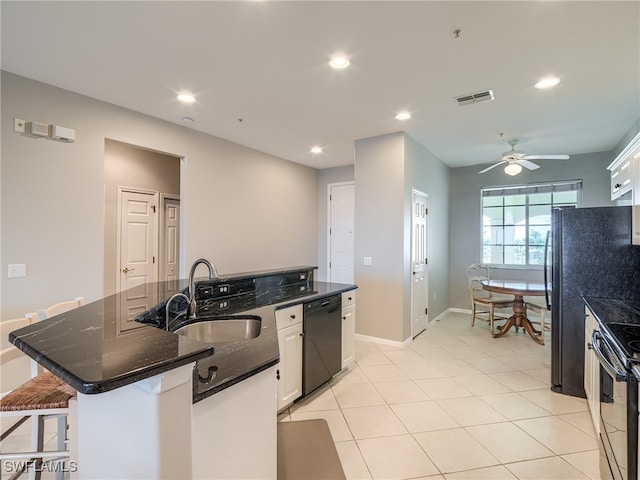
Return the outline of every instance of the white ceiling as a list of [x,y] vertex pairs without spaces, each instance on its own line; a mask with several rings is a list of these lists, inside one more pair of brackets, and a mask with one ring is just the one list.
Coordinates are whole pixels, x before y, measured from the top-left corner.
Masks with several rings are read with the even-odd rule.
[[[1,69],[182,125],[184,115],[196,119],[188,127],[237,142],[298,163],[323,168],[353,163],[354,140],[404,130],[451,167],[494,162],[508,147],[507,138],[520,138],[519,149],[531,154],[576,154],[611,150],[640,116],[640,1],[496,1],[369,1],[125,2],[1,1]],[[493,88],[496,101],[459,107],[453,97]],[[335,52],[344,52],[352,59],[349,69],[337,71],[328,67],[328,57]],[[532,88],[537,79],[552,74],[563,80],[555,89],[542,91]],[[174,97],[183,89],[196,94],[196,104],[182,105]],[[412,112],[413,118],[406,122],[395,121],[394,114],[403,108]],[[314,157],[308,150],[315,144],[325,147],[323,153]],[[454,38],[454,29],[462,29],[461,38]]]

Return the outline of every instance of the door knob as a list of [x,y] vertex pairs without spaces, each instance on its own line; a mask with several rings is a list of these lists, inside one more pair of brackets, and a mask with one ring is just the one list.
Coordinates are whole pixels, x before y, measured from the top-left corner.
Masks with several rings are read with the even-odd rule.
[[128,267],[124,267],[123,269],[122,267],[122,272],[125,273],[129,273],[127,272],[132,271],[136,269],[134,268],[129,269]]

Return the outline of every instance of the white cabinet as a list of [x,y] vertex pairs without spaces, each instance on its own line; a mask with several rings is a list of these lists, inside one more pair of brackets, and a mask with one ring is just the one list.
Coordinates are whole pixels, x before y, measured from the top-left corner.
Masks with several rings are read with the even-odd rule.
[[590,349],[592,333],[596,327],[596,321],[587,307],[585,307],[585,348],[584,371],[584,385],[587,401],[596,433],[599,434],[600,428],[599,418],[600,416],[600,406],[599,397],[600,393],[599,370],[599,361],[592,349]]
[[288,308],[276,310],[276,322],[278,330],[278,340],[280,355],[280,360],[276,372],[277,384],[278,412],[286,407],[302,395],[302,372],[303,350],[303,326],[302,322],[303,314],[302,303]]
[[631,153],[632,161],[632,222],[632,243],[635,245],[640,245],[640,138],[638,138],[635,148]]
[[620,159],[620,156],[608,167],[611,171],[611,176],[610,180],[611,184],[611,199],[615,200],[621,196],[632,190],[631,165],[631,159],[627,158]]
[[355,329],[356,311],[355,296],[356,290],[346,292],[342,293],[342,362],[341,366],[343,370],[355,361]]

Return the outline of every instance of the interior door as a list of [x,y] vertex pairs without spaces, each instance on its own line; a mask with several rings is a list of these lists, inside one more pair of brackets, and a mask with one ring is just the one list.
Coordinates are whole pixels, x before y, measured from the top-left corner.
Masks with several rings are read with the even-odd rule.
[[412,250],[411,261],[411,271],[412,323],[411,331],[412,337],[416,336],[426,328],[426,324],[428,320],[428,285],[427,266],[428,262],[427,257],[427,217],[428,213],[427,200],[427,196],[417,190],[413,190],[412,201],[412,227],[411,246]]
[[126,292],[121,297],[119,330],[125,330],[138,326],[133,320],[136,316],[152,306],[150,294],[145,286],[157,280],[156,254],[157,240],[156,215],[157,193],[121,189],[119,197],[119,251],[117,267],[119,271],[118,291]]
[[180,202],[179,198],[163,197],[163,223],[160,240],[160,264],[161,268],[160,281],[168,281],[168,291],[177,291],[178,287],[179,271],[179,226],[180,220],[179,216],[180,210]]
[[329,185],[329,259],[328,278],[329,282],[350,284],[354,283],[354,230],[355,208],[354,204],[355,186],[351,183]]

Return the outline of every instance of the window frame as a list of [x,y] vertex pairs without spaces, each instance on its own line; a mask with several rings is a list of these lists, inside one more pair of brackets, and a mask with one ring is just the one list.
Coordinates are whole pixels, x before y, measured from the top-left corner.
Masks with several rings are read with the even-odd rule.
[[[529,235],[531,227],[529,214],[531,206],[542,205],[549,205],[552,212],[554,208],[562,206],[570,208],[579,208],[582,204],[582,179],[534,183],[491,186],[483,186],[480,190],[480,257],[483,263],[496,268],[535,270],[542,269],[544,265],[530,264],[530,247],[540,245],[529,245]],[[498,197],[503,199],[509,195],[525,195],[524,205],[517,205],[524,208],[525,230],[525,242],[522,246],[525,250],[525,264],[484,262],[484,228],[484,197]],[[576,204],[558,203],[553,202],[553,193],[567,192],[568,191],[576,191]],[[530,203],[530,196],[542,193],[551,193],[551,203]],[[502,201],[502,207],[503,216],[501,225],[504,233],[505,228],[504,217],[505,208],[510,207]],[[504,246],[515,246],[511,244],[505,244],[503,234],[502,243],[495,245],[503,248],[502,257],[504,261]]]

